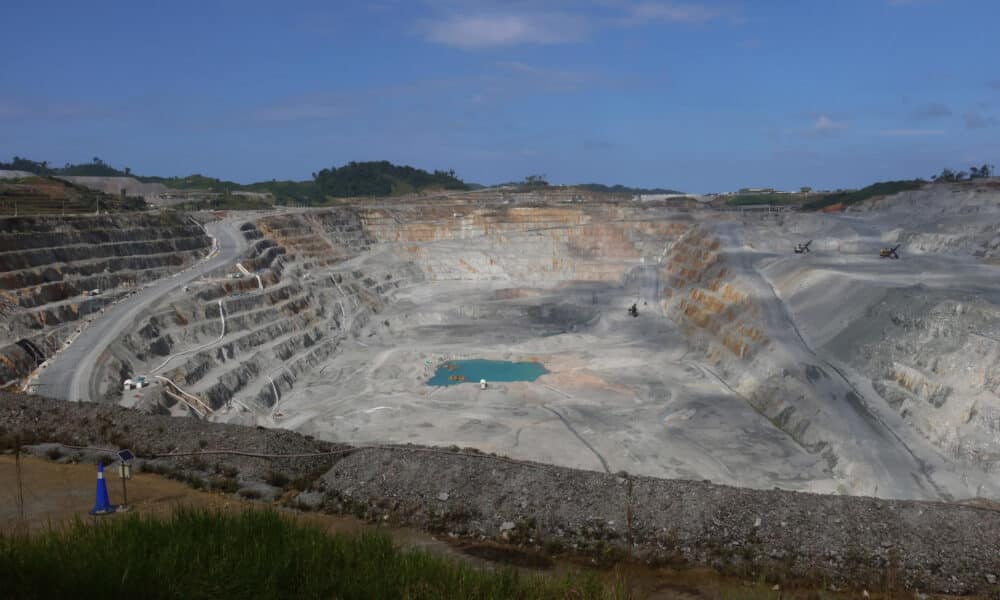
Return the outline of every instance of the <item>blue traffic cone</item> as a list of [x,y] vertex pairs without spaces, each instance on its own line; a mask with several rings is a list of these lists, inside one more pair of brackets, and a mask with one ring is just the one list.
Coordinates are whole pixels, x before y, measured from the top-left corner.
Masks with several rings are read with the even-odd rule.
[[95,506],[90,512],[91,515],[100,515],[114,513],[114,508],[110,503],[106,484],[104,476],[103,464],[98,463],[98,467]]

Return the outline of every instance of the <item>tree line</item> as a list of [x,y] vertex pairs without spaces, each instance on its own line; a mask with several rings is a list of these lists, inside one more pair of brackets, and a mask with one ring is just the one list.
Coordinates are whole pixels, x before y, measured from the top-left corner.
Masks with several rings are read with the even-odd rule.
[[941,173],[931,177],[931,181],[942,182],[953,182],[978,179],[992,177],[994,172],[994,167],[985,163],[980,167],[972,166],[966,171],[964,170],[955,172],[948,168],[944,168]]
[[454,190],[465,190],[468,186],[458,178],[453,170],[445,171],[436,170],[431,172],[408,166],[398,166],[386,161],[372,161],[370,162],[351,162],[339,168],[331,167],[312,174],[314,183],[322,195],[336,197],[365,196],[384,196],[431,188]]
[[71,164],[67,162],[63,167],[51,166],[48,161],[36,161],[15,155],[10,162],[0,162],[0,170],[8,170],[25,171],[45,176],[61,175],[66,176],[102,176],[106,177],[131,175],[131,169],[127,167],[122,170],[117,169],[109,165],[100,158],[95,156],[90,163]]
[[325,168],[312,174],[312,179],[305,181],[263,181],[246,185],[204,176],[174,177],[141,176],[133,175],[130,168],[117,169],[95,156],[90,163],[73,164],[67,163],[62,167],[54,167],[47,161],[37,161],[15,155],[10,162],[0,162],[0,170],[26,171],[43,176],[135,176],[141,181],[160,183],[175,189],[201,189],[218,192],[227,192],[240,190],[270,192],[278,203],[295,203],[318,204],[331,197],[372,196],[389,196],[422,191],[428,189],[467,190],[471,187],[460,179],[453,170],[439,170],[429,171],[405,165],[396,165],[388,161],[351,162],[339,167]]

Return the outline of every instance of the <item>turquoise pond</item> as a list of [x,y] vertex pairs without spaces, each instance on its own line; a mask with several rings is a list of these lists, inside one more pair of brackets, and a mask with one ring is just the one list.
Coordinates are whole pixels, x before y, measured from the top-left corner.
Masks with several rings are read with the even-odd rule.
[[[548,372],[540,362],[518,362],[475,359],[450,361],[439,366],[432,378],[428,380],[427,384],[433,386],[445,386],[463,383],[478,383],[482,378],[488,382],[533,381],[542,375]],[[463,376],[463,380],[457,382],[449,379],[453,376]]]

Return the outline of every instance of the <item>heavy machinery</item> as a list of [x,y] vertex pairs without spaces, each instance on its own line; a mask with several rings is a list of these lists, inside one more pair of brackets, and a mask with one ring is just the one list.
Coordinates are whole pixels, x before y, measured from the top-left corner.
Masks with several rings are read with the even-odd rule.
[[885,258],[898,259],[900,258],[897,251],[900,246],[901,245],[897,245],[891,248],[884,247],[880,249],[879,254],[880,258]]
[[809,248],[813,240],[809,240],[804,244],[797,244],[794,249],[794,253],[798,254],[806,253],[811,252]]

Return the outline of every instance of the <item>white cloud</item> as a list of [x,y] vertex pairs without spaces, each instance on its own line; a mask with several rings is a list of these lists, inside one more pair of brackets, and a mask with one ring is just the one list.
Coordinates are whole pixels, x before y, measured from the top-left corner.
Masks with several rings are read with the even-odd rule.
[[437,20],[426,20],[421,23],[420,28],[428,40],[438,43],[463,49],[478,49],[525,44],[555,44],[576,41],[586,36],[590,26],[583,20],[570,15],[533,14],[482,14],[478,15],[457,15]]
[[437,8],[438,17],[418,20],[417,31],[428,41],[467,50],[474,50],[530,44],[564,44],[586,39],[592,32],[603,29],[659,24],[697,25],[725,18],[735,19],[737,15],[733,8],[695,2],[678,2],[671,0],[591,0],[590,4],[602,6],[602,10],[570,9],[572,2],[531,3],[527,2],[486,0],[471,2],[459,2],[451,0],[440,0],[432,4]]
[[835,121],[826,115],[819,115],[813,128],[818,131],[825,131],[841,129],[845,126],[843,124]]
[[834,135],[847,128],[847,124],[842,121],[838,121],[826,114],[819,114],[815,116],[815,121],[810,129],[806,133],[813,136],[829,136]]

